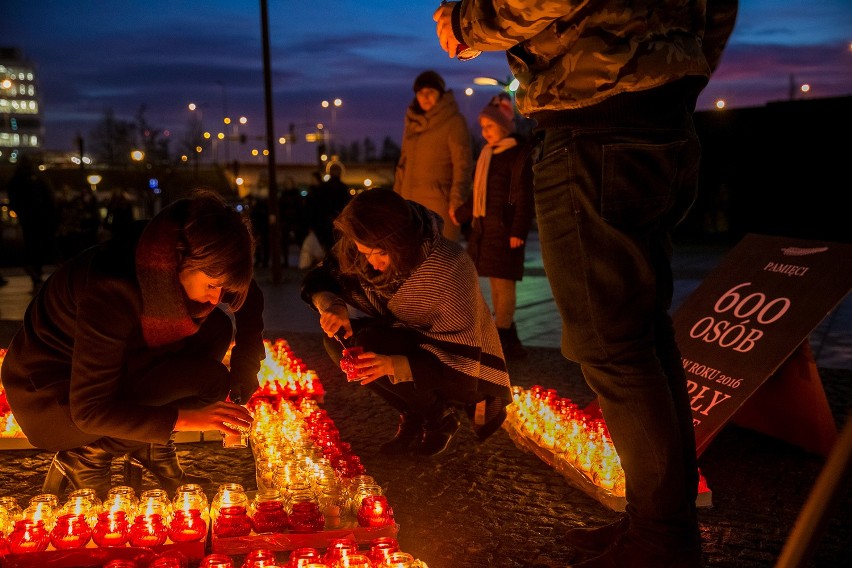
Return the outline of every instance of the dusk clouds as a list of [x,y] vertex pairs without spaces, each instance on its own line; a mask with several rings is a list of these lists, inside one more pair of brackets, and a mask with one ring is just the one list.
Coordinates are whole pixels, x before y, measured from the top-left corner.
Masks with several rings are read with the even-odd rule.
[[[129,121],[144,104],[148,123],[180,133],[189,121],[188,102],[201,103],[205,126],[215,130],[224,114],[248,117],[247,132],[260,135],[264,132],[260,1],[208,0],[125,2],[79,0],[74,2],[6,0],[0,22],[0,44],[21,49],[37,66],[46,125],[46,146],[51,149],[71,149],[76,132],[87,135],[109,109]],[[438,2],[430,0],[314,0],[307,2],[268,0],[276,129],[284,133],[291,122],[302,135],[320,121],[337,131],[338,140],[345,143],[369,137],[379,144],[385,136],[400,140],[403,114],[412,97],[411,82],[422,69],[436,69],[456,92],[463,110],[472,119],[495,89],[478,86],[470,98],[462,94],[476,76],[508,77],[508,66],[502,53],[489,53],[465,63],[448,58],[436,41],[432,14]],[[717,98],[724,98],[730,107],[756,106],[788,98],[791,75],[797,86],[807,82],[812,88],[805,96],[822,98],[852,94],[852,5],[848,0],[742,0],[736,29],[715,77],[699,101],[699,109],[710,109]],[[322,100],[339,97],[345,104],[333,114],[320,106]],[[295,148],[290,160],[311,155],[307,143]]]

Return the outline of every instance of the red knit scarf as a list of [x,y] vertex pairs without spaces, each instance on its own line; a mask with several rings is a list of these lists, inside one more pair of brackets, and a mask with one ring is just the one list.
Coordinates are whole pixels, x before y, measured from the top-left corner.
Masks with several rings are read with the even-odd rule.
[[178,278],[178,236],[187,212],[189,200],[179,200],[164,209],[149,222],[142,234],[136,249],[136,269],[142,296],[142,310],[141,321],[143,336],[148,346],[155,347],[169,344],[194,334],[198,330],[199,322],[216,306],[189,301]]

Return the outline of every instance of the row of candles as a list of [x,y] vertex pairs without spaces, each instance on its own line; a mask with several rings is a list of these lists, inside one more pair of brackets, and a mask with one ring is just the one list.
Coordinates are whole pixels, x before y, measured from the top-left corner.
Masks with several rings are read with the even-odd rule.
[[[527,390],[517,386],[513,387],[513,403],[507,407],[507,425],[538,446],[552,452],[555,469],[563,471],[570,470],[601,493],[613,498],[625,498],[625,476],[619,458],[607,430],[605,421],[588,413],[568,398],[560,397],[555,389],[535,385]],[[705,478],[699,473],[698,493],[702,494],[710,491]]]
[[610,438],[603,419],[593,417],[568,398],[558,396],[557,390],[535,385],[527,390],[517,386],[513,387],[513,403],[507,407],[507,423],[541,447],[553,452],[554,458],[578,472],[590,483],[613,496],[623,497],[625,488],[624,473],[617,453]]
[[[267,355],[259,374],[260,388],[247,405],[256,418],[250,436],[257,466],[258,493],[250,504],[242,487],[236,484],[222,484],[208,509],[205,495],[199,486],[182,486],[171,502],[161,490],[147,490],[138,501],[129,486],[113,487],[104,504],[86,490],[72,493],[63,507],[57,507],[57,497],[45,494],[33,498],[25,511],[17,511],[5,497],[6,505],[0,504],[0,553],[44,550],[50,545],[59,550],[85,546],[91,541],[101,547],[134,546],[150,547],[169,542],[190,542],[205,539],[209,527],[215,537],[225,538],[280,532],[313,532],[343,527],[378,527],[394,525],[393,512],[380,486],[365,471],[360,459],[341,438],[332,421],[318,403],[324,393],[316,374],[295,357],[284,339],[265,341]],[[398,562],[388,566],[409,566],[405,553],[395,550]],[[344,564],[338,562],[327,565],[359,566],[356,555]]]
[[[281,399],[298,400],[304,398],[310,398],[321,401],[325,392],[315,372],[309,369],[302,359],[295,356],[288,342],[281,338],[273,340],[264,339],[266,355],[258,375],[260,387],[252,397],[253,401],[262,400],[276,401]],[[0,438],[25,438],[13,415],[7,402],[5,393],[0,383]],[[0,369],[7,351],[5,348],[0,348]]]

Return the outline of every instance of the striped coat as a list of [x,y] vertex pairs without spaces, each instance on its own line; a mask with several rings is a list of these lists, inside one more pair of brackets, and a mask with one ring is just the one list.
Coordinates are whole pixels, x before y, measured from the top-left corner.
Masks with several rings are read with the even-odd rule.
[[416,334],[418,349],[434,356],[447,369],[443,377],[418,377],[416,364],[412,364],[415,384],[440,388],[442,381],[452,380],[456,389],[498,393],[508,399],[509,378],[496,327],[480,288],[477,272],[469,256],[460,245],[441,236],[435,213],[409,201],[421,214],[432,217],[433,234],[424,244],[427,255],[389,299],[373,290],[367,280],[342,275],[331,257],[305,278],[302,296],[312,306],[310,299],[316,292],[327,291],[336,293],[368,316],[384,320],[393,326],[406,328]]

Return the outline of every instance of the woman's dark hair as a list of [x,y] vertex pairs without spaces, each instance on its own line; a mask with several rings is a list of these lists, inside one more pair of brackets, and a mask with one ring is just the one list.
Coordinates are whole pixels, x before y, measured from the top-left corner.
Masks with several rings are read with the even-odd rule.
[[[356,195],[335,219],[334,226],[339,235],[339,239],[333,249],[343,274],[369,275],[374,280],[390,281],[399,275],[406,275],[423,260],[422,243],[426,234],[422,219],[403,198],[392,190],[374,189],[364,191]],[[385,251],[390,257],[390,269],[381,275],[371,267],[365,256],[357,250],[356,242],[366,247]]]
[[192,194],[179,240],[182,259],[178,269],[199,270],[208,276],[220,281],[225,292],[230,293],[233,298],[229,303],[232,309],[238,310],[245,300],[253,277],[254,242],[250,221],[247,216],[238,212],[217,193],[207,190],[197,190]]

